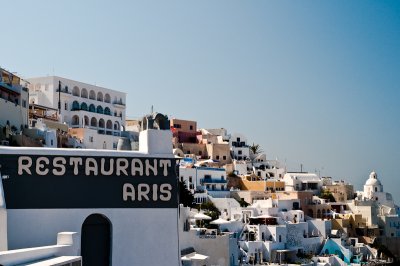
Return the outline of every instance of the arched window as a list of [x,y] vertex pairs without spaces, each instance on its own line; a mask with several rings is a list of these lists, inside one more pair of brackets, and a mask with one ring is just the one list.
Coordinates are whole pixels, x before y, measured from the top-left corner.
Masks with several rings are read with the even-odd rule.
[[102,92],[98,92],[97,95],[97,101],[103,101],[103,96]]
[[108,129],[112,129],[113,125],[112,127],[112,121],[111,120],[107,120],[106,127]]
[[72,91],[72,95],[75,96],[80,96],[80,91],[78,87],[76,86],[74,86]]
[[91,118],[90,126],[93,127],[97,127],[97,119],[94,117]]
[[105,107],[104,112],[105,115],[111,115],[111,111],[109,107]]
[[94,91],[92,90],[90,90],[89,95],[89,99],[96,100],[96,95]]
[[103,107],[99,105],[99,107],[98,105],[96,110],[98,112],[96,113],[103,114]]
[[120,131],[118,130],[120,130],[120,126],[118,122],[115,122],[114,126],[114,130]]
[[96,112],[96,108],[94,104],[90,104],[89,108],[89,112]]
[[88,98],[88,92],[86,88],[82,88],[81,93],[81,97],[84,98]]
[[78,101],[74,101],[72,105],[72,109],[71,110],[73,111],[81,109],[80,108],[79,102]]
[[80,109],[86,111],[88,110],[88,107],[86,103],[84,102],[82,102],[81,105]]
[[99,128],[104,128],[105,127],[105,123],[104,119],[101,118],[99,121]]
[[111,98],[109,94],[107,92],[104,97],[104,102],[109,103],[111,103]]
[[84,125],[82,126],[89,126],[89,117],[88,116],[84,116]]
[[78,115],[74,115],[72,118],[72,126],[78,126],[80,125],[79,121],[80,122],[79,120],[79,116]]

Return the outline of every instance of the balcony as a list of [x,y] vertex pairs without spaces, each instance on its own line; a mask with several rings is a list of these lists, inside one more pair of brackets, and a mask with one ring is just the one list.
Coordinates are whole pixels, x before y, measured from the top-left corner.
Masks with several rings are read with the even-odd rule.
[[[67,90],[69,89],[63,88],[61,89],[61,93],[70,94],[72,94],[72,91]],[[56,92],[58,93],[60,91],[57,87]]]
[[202,178],[201,180],[200,178],[200,183],[203,184],[226,184],[227,182],[227,180],[226,179],[214,178],[216,179],[208,178]]
[[113,104],[118,107],[125,107],[125,103],[121,102],[123,101],[121,100],[117,101],[113,101]]

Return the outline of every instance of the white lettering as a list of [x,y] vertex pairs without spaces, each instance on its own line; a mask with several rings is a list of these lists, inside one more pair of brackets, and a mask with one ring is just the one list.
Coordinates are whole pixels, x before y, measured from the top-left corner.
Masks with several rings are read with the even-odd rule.
[[114,167],[114,159],[110,159],[109,162],[109,169],[107,172],[105,169],[105,160],[103,157],[101,160],[101,174],[104,175],[112,175]]
[[86,161],[85,169],[85,173],[87,176],[90,175],[91,172],[93,172],[93,175],[97,176],[98,174],[98,168],[97,161],[93,158],[87,158]]
[[[32,159],[30,157],[26,156],[20,156],[18,159],[18,175],[22,175],[24,170],[27,174],[32,175],[30,168],[32,165]],[[25,161],[26,163],[26,164],[24,163]]]
[[157,201],[158,197],[158,186],[157,184],[153,184],[152,194],[153,198],[152,196],[153,201]]
[[164,201],[168,201],[171,200],[171,194],[172,186],[169,184],[161,184],[160,187],[160,191],[161,195],[160,196],[160,200]]
[[154,176],[157,176],[157,160],[155,159],[153,159],[153,166],[150,165],[150,161],[147,159],[145,160],[146,170],[146,176],[150,176],[150,170],[152,171]]
[[116,161],[116,175],[118,176],[122,175],[121,174],[122,171],[127,177],[128,175],[127,171],[128,165],[128,160],[123,158],[118,158]]
[[74,175],[78,175],[79,171],[78,169],[78,165],[82,165],[82,158],[71,157],[70,160],[70,166],[74,166]]
[[161,159],[160,162],[160,167],[163,167],[163,175],[166,176],[168,175],[168,167],[171,167],[171,160],[169,160]]
[[59,176],[64,175],[66,171],[65,165],[66,163],[66,159],[62,157],[55,157],[53,160],[53,171],[52,171],[54,175]]
[[150,186],[147,184],[139,184],[138,187],[138,200],[141,201],[142,201],[142,198],[145,198],[148,202],[149,200],[148,194],[150,190]]
[[137,171],[140,177],[141,176],[143,175],[143,164],[141,160],[139,159],[132,159],[131,166],[131,175],[133,176],[137,175],[136,174]]
[[133,185],[129,183],[125,183],[123,186],[123,200],[126,201],[127,201],[129,197],[133,202],[135,199],[135,190]]
[[[49,159],[46,157],[39,157],[36,161],[36,173],[39,175],[47,175],[49,171],[47,168],[45,168],[45,165],[42,163],[40,162],[43,162],[48,165],[49,163]],[[43,168],[44,168],[44,170],[42,170]]]

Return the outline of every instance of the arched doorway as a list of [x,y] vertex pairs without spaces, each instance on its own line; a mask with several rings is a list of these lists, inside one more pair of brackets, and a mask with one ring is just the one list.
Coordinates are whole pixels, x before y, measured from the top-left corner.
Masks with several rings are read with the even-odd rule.
[[81,247],[81,254],[82,258],[83,266],[111,266],[111,238],[112,231],[111,224],[107,217],[103,215],[99,214],[92,214],[86,218],[82,226]]

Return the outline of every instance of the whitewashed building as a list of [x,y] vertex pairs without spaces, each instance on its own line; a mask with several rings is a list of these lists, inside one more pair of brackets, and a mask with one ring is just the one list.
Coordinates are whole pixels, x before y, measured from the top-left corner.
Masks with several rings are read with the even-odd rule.
[[[167,130],[157,130],[149,128],[140,132],[139,151],[109,151],[103,150],[5,147],[0,147],[0,265],[17,265],[67,255],[80,259],[88,266],[169,265],[181,265],[178,230],[178,192],[176,170],[176,161],[172,153],[171,132]],[[60,232],[70,232],[62,239],[55,244],[55,239]],[[46,263],[41,265],[66,265]]]
[[322,179],[315,174],[313,173],[286,173],[283,178],[285,182],[285,191],[313,191],[314,193],[318,193],[321,189],[323,184]]
[[250,158],[250,151],[247,139],[244,135],[236,133],[232,134],[229,142],[231,147],[231,151],[233,152],[233,159],[238,160],[249,160]]
[[[83,142],[86,148],[103,149],[116,149],[121,130],[125,128],[126,98],[126,93],[68,79],[56,76],[29,78],[29,103],[54,108],[59,110],[61,122],[66,124],[71,128],[69,133],[79,139]],[[59,83],[61,87],[59,91]]]
[[4,127],[8,126],[10,130],[17,132],[21,132],[23,128],[28,126],[28,110],[29,106],[28,101],[28,90],[25,83],[17,76],[1,68],[0,69],[0,126]]

